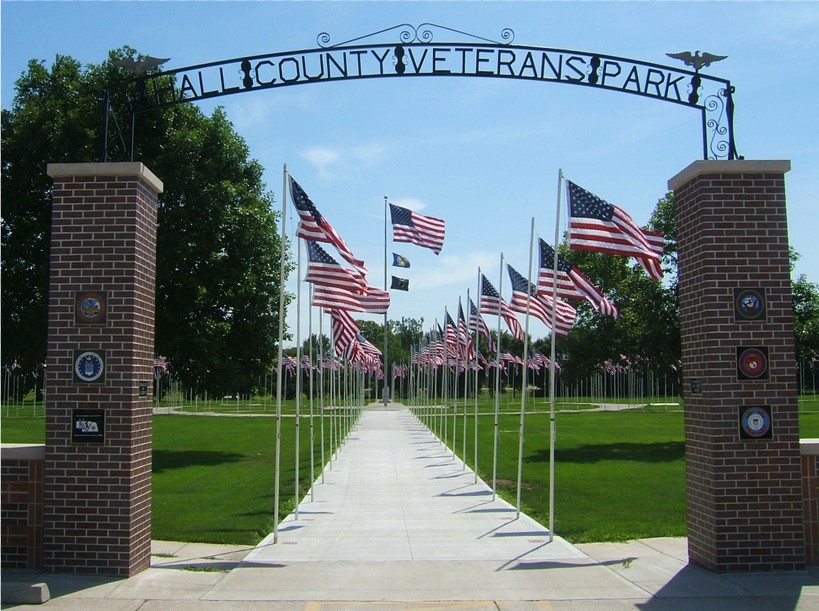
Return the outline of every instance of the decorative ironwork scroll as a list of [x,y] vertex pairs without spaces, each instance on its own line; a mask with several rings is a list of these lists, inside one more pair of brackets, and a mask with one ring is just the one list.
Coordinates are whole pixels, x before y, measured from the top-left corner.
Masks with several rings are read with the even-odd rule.
[[[702,112],[703,154],[705,159],[737,159],[733,133],[733,86],[726,80],[689,70],[598,53],[512,44],[516,35],[510,28],[502,29],[499,41],[428,23],[417,26],[403,24],[332,45],[330,34],[322,33],[317,36],[318,48],[244,57],[141,75],[121,85],[131,92],[135,114],[166,106],[247,92],[313,83],[372,78],[463,77],[502,78],[567,84],[622,92],[698,109]],[[466,42],[438,42],[438,35],[461,35]]]

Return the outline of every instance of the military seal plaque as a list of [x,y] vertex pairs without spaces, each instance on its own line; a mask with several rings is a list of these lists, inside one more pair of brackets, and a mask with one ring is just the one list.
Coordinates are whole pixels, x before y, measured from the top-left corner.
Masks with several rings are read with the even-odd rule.
[[739,407],[739,413],[740,437],[744,439],[768,439],[772,438],[772,425],[771,410],[770,406],[754,406],[750,407]]
[[105,383],[105,359],[104,352],[100,351],[94,351],[76,350],[74,353],[74,359],[73,374],[75,382],[86,383]]
[[735,322],[754,321],[762,321],[766,320],[766,301],[764,289],[752,288],[734,288],[734,314]]
[[75,294],[75,323],[81,325],[101,325],[106,323],[107,317],[107,293],[104,291],[77,291]]
[[743,380],[755,380],[768,378],[768,347],[737,347],[737,367],[738,379]]

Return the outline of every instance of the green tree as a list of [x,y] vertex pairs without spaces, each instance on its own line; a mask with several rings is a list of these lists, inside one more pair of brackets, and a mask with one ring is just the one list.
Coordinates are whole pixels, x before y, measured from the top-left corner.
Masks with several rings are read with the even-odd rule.
[[608,361],[618,364],[628,363],[633,371],[675,375],[681,354],[677,292],[677,272],[675,211],[673,194],[669,193],[659,200],[651,216],[648,228],[666,234],[666,244],[663,259],[664,281],[654,282],[633,259],[574,250],[564,253],[567,259],[581,270],[597,286],[602,290],[619,309],[620,315],[617,319],[599,314],[586,302],[572,302],[578,310],[578,320],[568,338],[558,338],[558,353],[562,355],[563,379],[568,382],[583,380],[600,371],[601,366]]
[[[164,193],[160,194],[158,235],[156,341],[157,353],[167,356],[173,373],[187,386],[213,393],[250,392],[273,360],[277,340],[280,238],[276,229],[272,195],[265,191],[260,164],[250,159],[248,148],[219,108],[208,118],[196,106],[180,105],[137,116],[134,158],[143,162],[164,182]],[[132,78],[114,62],[135,52],[126,48],[111,52],[106,62],[84,68],[70,57],[58,56],[49,71],[43,63],[32,61],[17,82],[12,108],[2,112],[2,186],[3,358],[18,358],[26,369],[44,361],[47,310],[48,258],[51,211],[51,185],[46,173],[47,162],[96,162],[100,147],[102,91],[111,84]],[[129,102],[125,88],[111,98],[113,115],[124,125]]]
[[[800,365],[800,373],[805,367],[815,370],[819,364],[819,285],[807,281],[806,275],[800,275],[792,285],[792,293],[794,317],[795,350],[797,361]],[[801,387],[805,389],[807,380],[803,379]]]
[[[88,109],[98,105],[78,63],[67,56],[57,56],[50,72],[40,62],[30,61],[27,70],[16,82],[16,95],[11,109],[2,111],[2,254],[2,352],[5,363],[17,362],[25,373],[45,362],[46,343],[51,204],[51,181],[46,172],[47,162],[63,162],[93,159],[96,144],[87,119]],[[27,390],[34,379],[25,375],[26,384],[19,387],[21,391]]]

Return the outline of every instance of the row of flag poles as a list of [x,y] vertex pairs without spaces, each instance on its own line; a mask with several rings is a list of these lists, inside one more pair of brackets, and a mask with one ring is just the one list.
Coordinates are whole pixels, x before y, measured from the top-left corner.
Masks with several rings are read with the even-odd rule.
[[[459,299],[457,324],[444,308],[444,329],[438,325],[426,336],[424,345],[413,351],[412,364],[429,367],[444,367],[445,374],[455,364],[455,413],[457,417],[457,379],[459,368],[475,370],[475,469],[477,473],[477,400],[479,360],[489,367],[501,368],[501,321],[524,346],[523,367],[529,363],[529,321],[531,314],[551,330],[550,356],[538,355],[540,364],[548,364],[550,380],[550,534],[553,530],[554,476],[556,335],[568,335],[578,313],[568,300],[587,300],[598,313],[618,317],[618,308],[578,269],[569,263],[550,245],[538,237],[538,273],[532,283],[535,240],[535,221],[532,217],[527,277],[506,263],[511,289],[510,300],[502,298],[504,259],[500,254],[499,291],[478,268],[478,306],[473,302],[467,290],[468,320]],[[285,241],[286,199],[289,192],[299,220],[295,236],[304,241],[308,261],[304,279],[310,285],[309,303],[331,317],[331,343],[335,356],[383,381],[382,400],[388,402],[390,377],[385,374],[387,359],[387,313],[390,303],[390,290],[409,290],[409,279],[393,276],[388,287],[388,234],[387,209],[393,230],[393,241],[418,245],[439,254],[445,239],[445,222],[384,201],[384,290],[368,285],[366,265],[354,253],[283,166],[283,171],[281,278],[285,273]],[[663,234],[641,229],[626,212],[565,179],[560,171],[558,181],[554,244],[559,244],[561,198],[564,187],[569,201],[569,248],[634,257],[654,281],[662,279]],[[277,372],[277,403],[274,544],[278,535],[279,473],[284,317],[280,315]],[[384,314],[384,353],[364,338],[350,312]],[[519,513],[527,390],[527,377],[524,372],[519,438],[518,487],[518,509]],[[494,448],[493,455],[493,492],[496,488],[500,375],[496,376]],[[300,321],[301,281],[297,287],[296,362],[301,362]],[[485,339],[488,351],[495,351],[495,363],[489,363],[477,350],[479,332]],[[496,343],[480,314],[497,316]],[[297,439],[300,410],[301,376],[297,377],[296,401]],[[410,268],[409,259],[393,252],[394,267]],[[331,245],[348,266],[341,265],[321,244]],[[301,248],[297,250],[298,279],[302,279]],[[298,498],[299,452],[296,448],[296,490]],[[284,289],[282,284],[279,311],[284,312]],[[524,314],[523,328],[514,314]],[[464,438],[467,430],[464,406]]]

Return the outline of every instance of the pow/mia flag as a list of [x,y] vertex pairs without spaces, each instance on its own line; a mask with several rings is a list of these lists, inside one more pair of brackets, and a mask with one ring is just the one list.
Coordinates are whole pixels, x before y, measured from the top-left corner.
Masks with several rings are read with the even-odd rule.
[[392,275],[391,280],[391,289],[397,290],[408,291],[409,289],[409,279],[401,278]]

